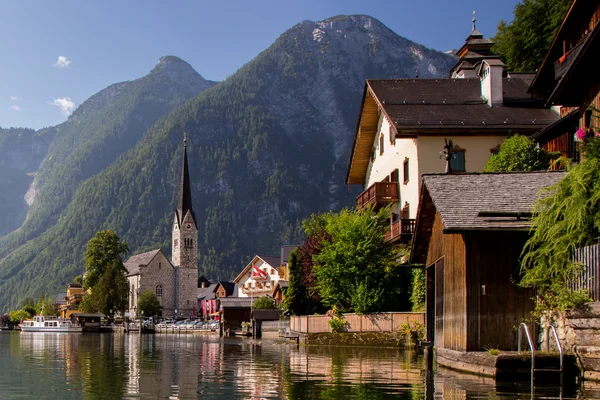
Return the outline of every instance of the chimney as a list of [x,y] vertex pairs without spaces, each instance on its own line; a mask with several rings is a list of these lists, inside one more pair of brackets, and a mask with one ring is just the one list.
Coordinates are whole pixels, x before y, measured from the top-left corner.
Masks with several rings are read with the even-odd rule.
[[206,282],[201,282],[201,288],[206,288]]
[[487,59],[482,61],[477,74],[480,80],[481,91],[481,95],[487,102],[490,107],[501,106],[503,102],[503,72],[505,65],[503,62],[497,59]]

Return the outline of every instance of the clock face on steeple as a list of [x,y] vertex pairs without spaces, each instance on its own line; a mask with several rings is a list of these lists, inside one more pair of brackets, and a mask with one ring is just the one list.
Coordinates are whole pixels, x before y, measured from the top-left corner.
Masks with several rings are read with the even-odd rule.
[[188,223],[186,227],[189,229],[190,227],[191,229],[191,224]]

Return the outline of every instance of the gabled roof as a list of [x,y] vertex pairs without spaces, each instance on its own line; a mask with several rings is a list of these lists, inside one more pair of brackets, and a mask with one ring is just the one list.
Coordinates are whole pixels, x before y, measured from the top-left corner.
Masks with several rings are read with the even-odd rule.
[[[233,282],[223,281],[219,281],[217,286],[220,286],[225,290],[226,294],[226,296],[230,296],[234,293],[236,284]],[[217,288],[215,291],[215,293],[218,289],[218,287]]]
[[238,275],[233,282],[238,283],[241,279],[252,267],[256,262],[256,261],[261,260],[269,265],[274,268],[278,268],[279,266],[280,258],[272,256],[264,256],[256,255]]
[[281,248],[281,252],[280,265],[284,265],[288,262],[291,252],[299,246],[297,245],[283,245]]
[[541,145],[543,145],[567,132],[574,133],[579,124],[579,109],[576,108],[558,120],[535,133],[529,136],[529,139],[533,140]]
[[[147,252],[138,254],[130,257],[124,264],[128,271],[128,276],[139,274],[140,272],[140,267],[147,266],[159,253],[163,253],[161,249],[157,249]],[[170,261],[165,257],[169,263],[170,265]]]
[[198,299],[211,300],[216,298],[215,294],[218,286],[218,283],[213,283],[208,286],[207,287],[198,289]]
[[67,295],[67,293],[58,293],[56,297],[54,303],[54,304],[58,304],[62,305],[67,303],[66,299]]
[[[541,189],[554,185],[565,176],[566,172],[544,172],[486,173],[438,174],[423,174],[420,201],[410,259],[417,263],[425,261],[435,214],[439,212],[443,225],[444,232],[485,231],[525,231],[530,229],[531,223],[528,218],[517,218],[517,212],[525,216],[532,211]],[[515,214],[513,216],[480,216],[480,213],[491,213]]]
[[550,109],[540,107],[540,102],[527,93],[528,85],[524,80],[507,78],[503,79],[503,106],[489,107],[481,95],[480,79],[471,79],[411,79],[389,80],[366,80],[365,88],[346,179],[347,184],[364,184],[366,174],[370,161],[372,148],[377,131],[380,111],[389,122],[397,138],[413,138],[419,135],[508,135],[512,130],[524,134],[533,133],[557,120],[559,115]]

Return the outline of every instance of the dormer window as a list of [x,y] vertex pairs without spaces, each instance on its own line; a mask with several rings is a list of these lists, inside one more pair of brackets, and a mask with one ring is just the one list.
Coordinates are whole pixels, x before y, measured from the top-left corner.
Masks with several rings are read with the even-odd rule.
[[380,136],[379,141],[379,154],[382,155],[383,155],[384,151],[384,137],[383,132]]

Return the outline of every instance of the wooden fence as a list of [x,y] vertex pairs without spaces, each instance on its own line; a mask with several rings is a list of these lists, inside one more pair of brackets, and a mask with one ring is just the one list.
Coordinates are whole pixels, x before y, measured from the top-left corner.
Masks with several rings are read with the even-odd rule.
[[[399,330],[402,324],[410,323],[411,327],[417,324],[425,325],[425,314],[421,312],[388,312],[386,313],[362,314],[344,314],[344,317],[348,324],[347,332],[395,332]],[[331,332],[328,321],[332,318],[325,315],[312,315],[310,316],[292,316],[290,319],[290,330],[295,332],[304,333],[324,333]]]
[[573,255],[573,261],[584,265],[584,269],[578,278],[571,281],[569,286],[571,290],[587,290],[591,298],[595,301],[600,301],[600,244],[597,244],[577,249]]

